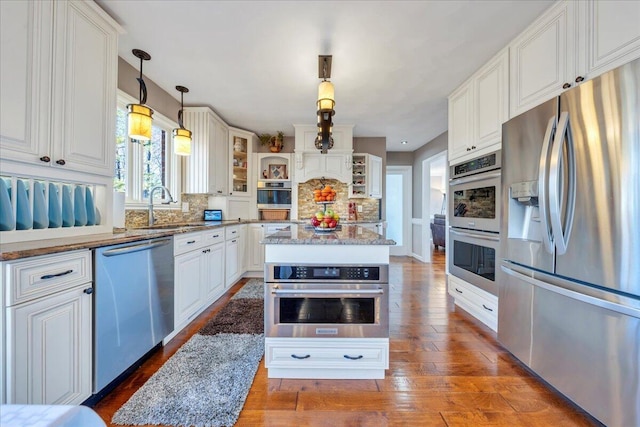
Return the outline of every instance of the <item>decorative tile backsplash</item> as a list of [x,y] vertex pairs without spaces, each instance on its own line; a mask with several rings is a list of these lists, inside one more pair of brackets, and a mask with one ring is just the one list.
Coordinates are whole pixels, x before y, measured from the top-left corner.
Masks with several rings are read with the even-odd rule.
[[[183,193],[180,201],[189,203],[189,213],[184,213],[178,209],[154,209],[155,224],[176,223],[202,221],[204,209],[208,208],[208,194],[189,194]],[[127,209],[125,212],[125,228],[134,228],[148,225],[148,209]]]
[[[348,199],[348,184],[332,179],[325,179],[323,182],[330,185],[336,192],[336,199],[333,205],[331,205],[333,210],[339,214],[342,219],[346,220],[348,217],[348,206],[349,202],[354,202],[363,207],[363,211],[358,213],[358,220],[365,221],[375,221],[379,219],[379,200],[366,198]],[[310,218],[317,210],[322,210],[322,206],[314,201],[313,194],[313,190],[324,188],[320,179],[312,179],[298,185],[298,219],[304,220]]]

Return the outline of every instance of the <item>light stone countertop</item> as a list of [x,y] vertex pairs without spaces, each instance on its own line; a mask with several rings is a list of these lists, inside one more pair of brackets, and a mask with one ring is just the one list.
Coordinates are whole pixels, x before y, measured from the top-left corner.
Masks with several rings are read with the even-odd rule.
[[[210,229],[239,224],[264,223],[293,223],[288,220],[279,221],[269,220],[224,220],[226,221],[196,222],[173,224],[158,224],[152,229],[144,228],[124,229],[108,233],[29,241],[4,244],[0,244],[0,261],[5,261],[82,249],[94,249],[100,247],[132,242]],[[355,222],[364,224],[382,222],[380,221],[361,221]],[[306,221],[293,221],[303,228]],[[341,243],[345,244],[356,244],[354,243]],[[369,232],[376,236],[376,233]],[[326,239],[333,239],[331,236]]]
[[384,237],[370,230],[352,223],[350,224],[342,224],[340,229],[328,232],[315,230],[309,226],[304,224],[293,224],[287,229],[279,231],[264,238],[260,243],[265,244],[320,245],[396,245],[395,241]]

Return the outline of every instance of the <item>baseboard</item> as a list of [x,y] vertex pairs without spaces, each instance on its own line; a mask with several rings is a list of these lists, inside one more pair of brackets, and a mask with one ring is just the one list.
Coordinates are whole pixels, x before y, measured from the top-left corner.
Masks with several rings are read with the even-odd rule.
[[411,256],[416,259],[422,262],[426,262],[423,257],[415,253],[412,253]]

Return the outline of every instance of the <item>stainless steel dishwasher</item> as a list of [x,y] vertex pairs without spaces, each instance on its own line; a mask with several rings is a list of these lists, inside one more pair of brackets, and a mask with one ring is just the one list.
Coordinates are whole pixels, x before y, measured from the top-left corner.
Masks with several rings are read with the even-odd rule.
[[99,248],[94,251],[95,281],[94,314],[94,394],[100,392],[163,340],[173,330],[174,310],[174,291],[173,236]]

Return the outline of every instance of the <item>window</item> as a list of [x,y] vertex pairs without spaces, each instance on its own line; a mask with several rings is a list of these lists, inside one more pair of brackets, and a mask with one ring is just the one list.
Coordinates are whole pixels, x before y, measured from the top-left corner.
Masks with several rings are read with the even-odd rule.
[[[119,90],[116,122],[116,148],[114,179],[114,191],[125,192],[127,206],[131,207],[147,205],[150,192],[156,186],[162,185],[167,187],[175,200],[179,200],[181,186],[180,179],[180,158],[173,153],[171,130],[179,125],[154,111],[152,134],[152,139],[144,143],[130,140],[127,135],[127,112],[126,105],[138,101]],[[155,192],[154,204],[160,204],[167,194]]]

